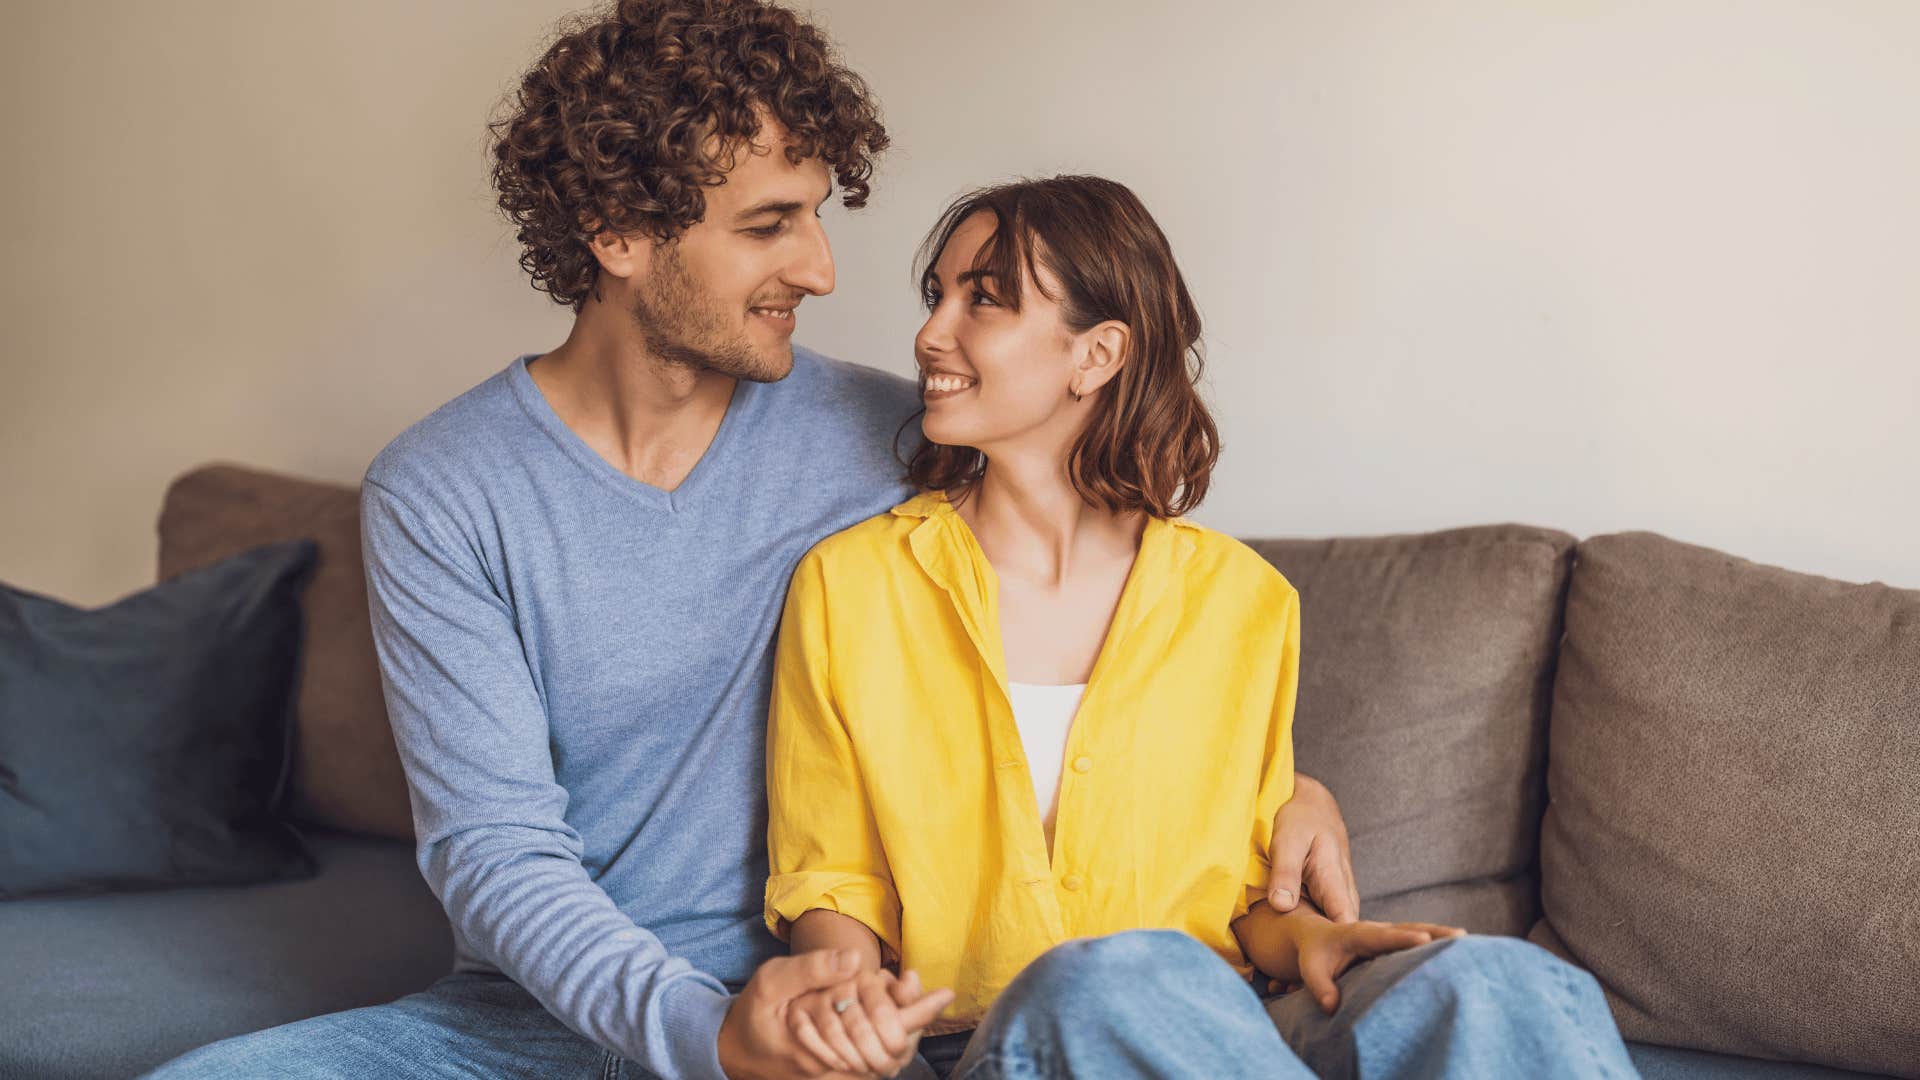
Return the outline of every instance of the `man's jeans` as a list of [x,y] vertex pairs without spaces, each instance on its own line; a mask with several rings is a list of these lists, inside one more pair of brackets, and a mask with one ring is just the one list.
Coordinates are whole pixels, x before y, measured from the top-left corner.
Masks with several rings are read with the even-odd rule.
[[[1537,947],[1515,939],[1476,936],[1442,941],[1359,965],[1340,978],[1341,1004],[1332,1018],[1299,991],[1262,1002],[1232,968],[1193,938],[1171,931],[1136,931],[1059,945],[1026,970],[1000,997],[951,1074],[958,1080],[1004,1080],[1054,1076],[1125,1077],[1636,1077],[1595,980]],[[315,1018],[203,1047],[149,1075],[171,1079],[253,1077],[501,1077],[646,1078],[651,1074],[574,1035],[514,983],[497,976],[457,973],[394,1003]],[[923,1057],[903,1075],[921,1080],[938,1073]]]

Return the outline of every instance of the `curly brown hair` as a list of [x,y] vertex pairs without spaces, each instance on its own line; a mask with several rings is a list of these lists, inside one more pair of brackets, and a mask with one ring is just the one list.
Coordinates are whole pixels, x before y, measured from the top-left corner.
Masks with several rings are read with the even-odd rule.
[[757,134],[762,109],[788,130],[790,161],[819,157],[833,173],[848,208],[864,206],[874,158],[890,144],[875,102],[863,80],[840,64],[826,35],[788,10],[755,0],[622,0],[570,23],[523,78],[507,115],[492,122],[492,183],[524,249],[520,261],[536,287],[579,312],[593,289],[599,267],[588,242],[602,230],[669,241],[704,218],[707,188],[722,184],[742,141]]
[[[997,302],[1018,313],[1026,284],[1058,303],[1065,327],[1075,335],[1111,319],[1129,327],[1129,346],[1120,373],[1099,392],[1089,420],[1069,453],[1069,481],[1087,504],[1112,512],[1144,511],[1159,519],[1186,515],[1204,500],[1219,453],[1218,430],[1198,389],[1204,371],[1200,318],[1163,231],[1133,191],[1118,182],[1095,176],[1067,175],[1006,183],[969,192],[947,208],[922,243],[916,267],[923,295],[934,287],[934,267],[955,232],[977,212],[993,216],[996,230],[975,255],[971,269],[987,272]],[[925,441],[907,459],[907,479],[921,491],[967,492],[984,476],[988,459],[979,449]],[[1041,267],[1057,282],[1057,296],[1040,281]]]

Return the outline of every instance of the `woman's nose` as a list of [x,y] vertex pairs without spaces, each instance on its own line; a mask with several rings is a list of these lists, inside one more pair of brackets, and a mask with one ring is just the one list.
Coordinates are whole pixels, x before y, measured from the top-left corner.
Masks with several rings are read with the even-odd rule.
[[914,342],[916,355],[922,356],[950,351],[953,343],[948,320],[937,309],[928,316],[916,336]]

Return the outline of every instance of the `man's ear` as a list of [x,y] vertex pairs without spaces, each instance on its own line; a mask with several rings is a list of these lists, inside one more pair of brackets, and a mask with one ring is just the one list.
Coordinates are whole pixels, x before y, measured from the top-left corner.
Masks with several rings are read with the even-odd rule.
[[589,242],[589,247],[601,269],[606,275],[629,282],[644,276],[650,268],[657,244],[652,237],[641,233],[624,235],[608,230],[601,230],[593,235]]
[[1075,376],[1076,392],[1083,396],[1092,393],[1118,376],[1126,361],[1130,339],[1130,328],[1116,320],[1109,320],[1092,327],[1081,335],[1082,354],[1077,363],[1077,371]]

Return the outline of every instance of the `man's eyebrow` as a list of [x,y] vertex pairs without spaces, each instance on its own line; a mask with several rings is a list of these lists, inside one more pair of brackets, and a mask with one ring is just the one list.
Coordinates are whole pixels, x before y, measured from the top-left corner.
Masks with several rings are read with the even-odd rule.
[[[768,200],[741,211],[735,215],[735,222],[743,222],[751,218],[772,214],[783,216],[804,209],[806,204],[798,200]],[[815,206],[816,210],[832,197],[832,190]]]
[[796,200],[769,200],[743,210],[737,214],[735,220],[738,222],[772,213],[783,216],[803,208],[804,204]]

